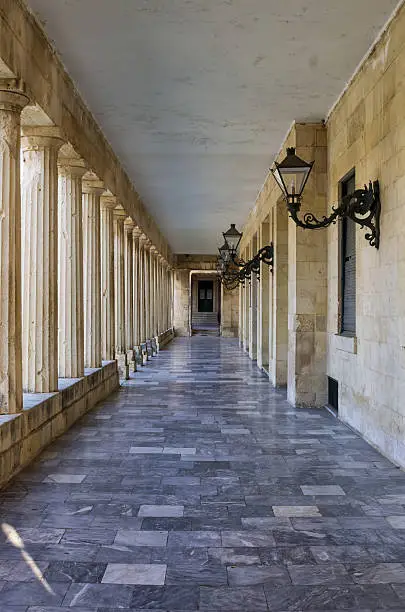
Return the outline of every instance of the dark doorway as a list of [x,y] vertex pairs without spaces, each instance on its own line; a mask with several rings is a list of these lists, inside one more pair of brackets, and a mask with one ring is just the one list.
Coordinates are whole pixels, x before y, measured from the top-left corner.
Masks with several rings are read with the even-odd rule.
[[198,312],[213,312],[213,281],[207,280],[207,281],[203,280],[198,282]]

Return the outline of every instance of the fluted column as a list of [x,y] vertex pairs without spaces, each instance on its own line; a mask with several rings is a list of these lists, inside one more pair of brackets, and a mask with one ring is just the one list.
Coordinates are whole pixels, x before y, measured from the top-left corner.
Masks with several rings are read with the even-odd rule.
[[57,201],[58,195],[58,174],[57,161],[58,151],[63,143],[58,128],[36,128],[24,128],[21,142],[22,154],[21,180],[22,222],[22,294],[24,298],[22,313],[22,323],[23,391],[41,393],[54,392],[58,390],[58,292],[57,279],[58,245]]
[[159,298],[159,335],[165,331],[164,324],[164,305],[165,293],[164,270],[164,260],[163,256],[159,256],[159,288],[158,292]]
[[163,304],[163,330],[167,332],[168,326],[168,301],[169,297],[168,286],[168,266],[166,261],[164,259],[163,264],[162,272],[163,276],[164,293]]
[[146,307],[146,252],[145,248],[147,240],[146,236],[142,233],[139,238],[140,248],[140,261],[139,270],[140,284],[139,282],[140,290],[139,308],[140,310],[139,314],[140,324],[140,339],[143,365],[145,365],[147,358],[147,352],[145,348],[146,344],[147,334]]
[[100,198],[105,190],[103,183],[97,179],[83,180],[82,190],[83,196],[83,264],[84,310],[84,366],[90,368],[101,367],[101,261],[100,238]]
[[22,355],[21,322],[21,243],[20,228],[21,210],[20,187],[20,124],[21,112],[28,102],[28,97],[23,93],[18,82],[0,80],[0,289],[0,414],[16,413],[22,410]]
[[58,179],[58,334],[58,349],[59,377],[77,378],[84,376],[84,329],[83,314],[84,310],[83,297],[83,245],[82,222],[82,177],[86,170],[84,162],[79,158],[75,158],[59,156],[58,165],[59,174]]
[[126,343],[127,359],[131,370],[136,371],[136,365],[134,351],[133,326],[133,242],[132,233],[135,225],[131,218],[127,217],[124,222],[124,258],[125,280],[125,325]]
[[156,277],[155,270],[156,255],[157,251],[153,244],[150,248],[150,283],[149,287],[150,297],[150,337],[154,339],[156,338],[156,290],[155,281]]
[[115,353],[115,325],[114,282],[114,243],[113,220],[113,210],[117,205],[117,199],[113,196],[101,196],[101,217],[100,221],[101,239],[101,352],[102,360],[113,360]]
[[129,367],[127,361],[126,348],[125,303],[125,278],[124,255],[124,221],[127,216],[127,214],[121,206],[113,210],[114,228],[114,280],[115,302],[115,358],[117,359],[119,372],[121,378],[129,378]]
[[151,345],[152,331],[152,310],[151,277],[151,254],[150,250],[151,246],[151,242],[147,239],[144,245],[144,256],[145,276],[144,280],[145,296],[145,327],[146,341],[150,350],[148,352],[148,360],[152,357]]
[[138,365],[142,364],[140,343],[141,345],[140,318],[140,241],[139,239],[142,232],[139,227],[135,226],[132,231],[133,247],[133,343],[135,355],[135,360]]

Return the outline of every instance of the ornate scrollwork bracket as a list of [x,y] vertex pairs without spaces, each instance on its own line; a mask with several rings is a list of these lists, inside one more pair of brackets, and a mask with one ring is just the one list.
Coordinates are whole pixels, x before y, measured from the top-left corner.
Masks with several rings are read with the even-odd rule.
[[293,219],[297,226],[307,229],[317,229],[326,227],[336,222],[337,218],[349,218],[362,227],[367,227],[370,231],[365,233],[365,239],[373,246],[378,249],[380,241],[380,222],[381,208],[379,183],[377,179],[372,184],[370,180],[369,186],[365,185],[363,189],[355,190],[353,193],[343,197],[341,202],[337,207],[332,207],[332,211],[331,215],[320,219],[316,218],[314,214],[309,212],[304,214],[302,220],[298,216],[301,205],[301,199],[296,196],[291,196],[287,202],[287,206],[290,217]]
[[262,262],[270,267],[271,274],[273,271],[273,258],[274,252],[273,245],[272,243],[261,248],[253,258],[247,262],[237,258],[236,255],[233,255],[231,261],[224,270],[219,270],[221,281],[224,285],[226,289],[230,290],[234,289],[240,284],[244,285],[247,279],[251,280],[251,275],[255,274],[258,280],[260,280],[260,263]]

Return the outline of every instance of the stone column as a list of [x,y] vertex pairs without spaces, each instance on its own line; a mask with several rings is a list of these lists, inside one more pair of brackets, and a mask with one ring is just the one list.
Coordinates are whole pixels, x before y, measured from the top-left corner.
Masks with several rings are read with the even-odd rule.
[[[269,346],[270,322],[270,318],[269,301],[272,277],[269,266],[261,261],[260,268],[260,283],[258,283],[258,311],[257,334],[257,364],[259,368],[264,368],[267,372],[269,369]],[[271,240],[270,235],[270,228],[269,217],[265,221],[260,224],[259,231],[259,249],[270,244]]]
[[[244,295],[243,328],[244,332],[243,343],[243,347],[245,351],[249,351],[249,331],[250,297],[250,288],[249,281],[250,280],[246,279],[244,285],[243,292],[244,290]],[[245,250],[245,254],[243,258],[247,262],[250,258],[250,249],[248,244]]]
[[101,367],[101,262],[100,235],[100,198],[105,190],[103,183],[95,179],[83,181],[82,189],[83,195],[83,251],[84,293],[84,341],[85,367],[92,368]]
[[57,158],[59,149],[63,142],[58,128],[35,128],[24,129],[21,142],[22,154],[21,180],[22,222],[22,293],[24,300],[22,311],[22,321],[23,391],[37,393],[57,392],[58,388],[58,347],[57,343],[58,325],[58,297],[57,278],[58,238],[57,215],[58,179]]
[[115,355],[115,324],[114,283],[114,242],[113,219],[113,210],[117,205],[117,199],[113,196],[101,196],[101,218],[100,222],[101,234],[101,350],[102,360],[113,360]]
[[155,283],[155,270],[156,252],[156,248],[152,245],[149,252],[150,254],[150,273],[149,271],[150,279],[149,287],[150,299],[150,337],[151,339],[156,337],[155,320],[156,320],[155,303],[155,294],[156,290]]
[[121,206],[113,210],[114,232],[114,281],[115,303],[115,357],[118,363],[120,378],[129,379],[129,369],[126,352],[125,302],[125,278],[124,255],[124,222],[127,214]]
[[22,362],[21,317],[21,248],[20,225],[21,211],[20,188],[20,122],[21,112],[28,102],[28,98],[22,91],[18,82],[0,80],[0,278],[0,414],[21,412],[22,408]]
[[124,224],[124,233],[125,237],[124,246],[125,289],[125,325],[127,360],[131,371],[136,371],[136,365],[134,351],[133,324],[133,242],[132,233],[135,224],[130,217],[126,217]]
[[241,284],[239,284],[239,325],[238,330],[239,342],[239,346],[242,346],[243,342],[243,336],[244,332],[243,325],[243,320],[244,298],[244,292],[243,288]]
[[67,157],[59,155],[58,164],[59,171],[58,184],[58,222],[59,230],[58,253],[58,343],[59,377],[78,378],[84,376],[84,322],[83,277],[83,245],[82,222],[82,177],[86,171],[84,161],[77,157]]
[[158,265],[158,295],[159,317],[158,334],[161,335],[164,331],[163,313],[165,293],[165,289],[163,271],[164,273],[163,266],[163,257],[159,254]]
[[[304,407],[323,407],[327,400],[327,379],[326,375],[327,345],[326,319],[328,303],[327,296],[327,257],[328,249],[327,240],[328,232],[324,230],[314,231],[297,227],[293,221],[289,220],[288,225],[288,375],[287,398],[292,405]],[[326,185],[327,187],[327,130],[322,124],[295,124],[293,132],[297,155],[305,159],[315,159],[316,163],[306,185],[302,204],[301,217],[307,212],[313,213],[318,219],[327,214]]]
[[132,233],[133,243],[133,340],[135,356],[135,361],[137,365],[142,365],[141,350],[141,324],[140,317],[141,307],[140,300],[141,296],[140,283],[140,236],[142,232],[139,227],[135,226]]
[[146,342],[149,348],[148,353],[148,359],[152,358],[151,348],[152,326],[152,320],[151,309],[152,305],[151,288],[151,256],[150,249],[152,245],[147,238],[144,247],[144,254],[145,276],[144,282],[145,290],[145,328]]
[[140,328],[140,340],[142,356],[142,362],[144,366],[147,359],[146,343],[147,333],[146,310],[146,250],[145,248],[147,240],[146,235],[141,234],[139,239],[140,245],[140,260],[139,264],[140,288],[139,310]]
[[287,386],[287,380],[288,348],[288,215],[284,199],[280,198],[273,210],[274,252],[274,269],[272,282],[274,290],[272,294],[272,302],[271,306],[272,318],[272,333],[270,349],[272,356],[272,374],[271,381],[274,386]]

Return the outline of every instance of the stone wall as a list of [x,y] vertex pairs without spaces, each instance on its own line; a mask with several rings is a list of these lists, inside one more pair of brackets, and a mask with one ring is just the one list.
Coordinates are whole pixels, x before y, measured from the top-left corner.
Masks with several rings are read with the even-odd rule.
[[346,338],[339,335],[339,225],[331,227],[329,231],[328,260],[328,352],[327,373],[339,382],[339,415],[386,454],[405,466],[405,409],[403,400],[405,389],[405,79],[405,7],[402,7],[375,48],[335,107],[328,121],[328,201],[337,201],[339,180],[354,167],[357,189],[370,180],[378,179],[380,183],[382,208],[381,221],[381,243],[378,251],[370,246],[364,237],[365,230],[357,227],[356,246],[357,283],[356,308],[356,338]]

